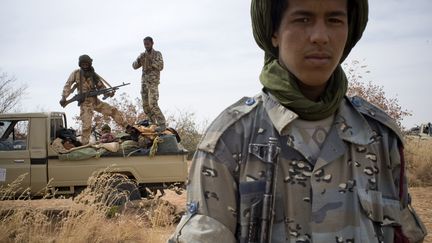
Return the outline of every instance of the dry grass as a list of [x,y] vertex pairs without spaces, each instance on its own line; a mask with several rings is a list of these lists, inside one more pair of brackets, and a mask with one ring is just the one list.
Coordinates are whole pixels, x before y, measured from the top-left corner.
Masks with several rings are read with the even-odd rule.
[[[112,193],[112,188],[108,185],[118,184],[119,177],[106,174],[96,175],[90,179],[90,186],[74,199],[55,199],[50,195],[44,200],[31,200],[23,194],[15,199],[1,202],[0,207],[0,242],[135,242],[164,242],[174,227],[173,225],[177,218],[175,206],[166,201],[157,199],[129,201],[127,195],[120,193],[114,197],[105,195]],[[19,187],[19,179],[6,187],[0,188],[0,199],[10,199],[15,196],[13,192]],[[118,197],[126,201],[120,206],[116,205]],[[127,178],[121,177],[122,182],[131,183]],[[34,206],[40,201],[44,201],[44,205]]]
[[422,140],[418,138],[406,137],[405,154],[405,158],[406,162],[407,170],[408,181],[410,186],[432,186],[432,139],[426,140]]

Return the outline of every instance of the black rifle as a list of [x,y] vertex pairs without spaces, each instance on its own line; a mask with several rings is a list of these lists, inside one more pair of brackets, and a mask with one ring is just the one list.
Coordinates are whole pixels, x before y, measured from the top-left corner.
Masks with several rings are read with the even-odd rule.
[[[123,86],[129,85],[131,83],[123,83],[123,84],[116,86],[111,87],[102,89],[93,90],[86,92],[77,94],[70,99],[65,101],[63,107],[67,106],[70,103],[75,102],[73,101],[78,101],[78,106],[80,106],[83,101],[88,97],[94,97],[103,94],[107,94],[118,89]],[[103,99],[106,99],[107,97],[108,96],[104,96]]]
[[276,174],[277,162],[280,149],[277,145],[277,139],[270,136],[268,144],[249,144],[249,152],[259,158],[262,162],[266,164],[265,189],[263,199],[253,204],[251,208],[249,227],[249,233],[247,241],[251,243],[254,242],[267,243],[271,241],[271,230],[274,208],[274,189],[276,178]]

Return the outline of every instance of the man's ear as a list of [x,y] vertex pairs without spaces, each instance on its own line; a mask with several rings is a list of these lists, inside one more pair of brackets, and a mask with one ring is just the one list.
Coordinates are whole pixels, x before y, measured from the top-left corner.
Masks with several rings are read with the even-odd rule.
[[275,32],[272,36],[272,43],[273,47],[278,48],[279,42],[278,34],[276,33]]

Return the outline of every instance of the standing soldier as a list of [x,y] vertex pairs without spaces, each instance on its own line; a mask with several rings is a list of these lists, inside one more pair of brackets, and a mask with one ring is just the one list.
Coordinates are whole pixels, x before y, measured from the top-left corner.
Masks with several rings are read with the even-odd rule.
[[143,41],[146,51],[140,54],[137,58],[132,65],[134,69],[142,68],[142,84],[141,91],[143,108],[145,113],[149,119],[152,123],[157,125],[159,130],[164,130],[166,126],[166,120],[159,107],[158,104],[159,95],[158,86],[160,82],[160,72],[163,68],[163,60],[161,52],[157,51],[152,48],[154,43],[152,37],[145,37]]
[[343,242],[381,242],[385,243],[402,242],[422,242],[426,231],[410,205],[405,170],[402,134],[393,120],[381,110],[359,97],[346,97],[348,81],[341,64],[363,34],[368,18],[368,0],[252,0],[251,11],[253,32],[256,42],[265,51],[265,63],[260,75],[263,91],[256,96],[242,99],[222,112],[210,126],[199,144],[189,172],[187,209],[170,242],[262,242],[283,243],[305,242],[314,243]]
[[[107,88],[106,85],[110,86],[104,79],[97,74],[92,66],[92,59],[87,55],[83,55],[79,57],[79,62],[78,64],[80,68],[72,72],[64,87],[60,104],[64,108],[67,104],[66,99],[76,88],[80,94],[86,93],[90,91]],[[112,117],[115,122],[122,127],[126,126],[123,114],[116,108],[100,100],[95,96],[91,97],[87,97],[80,101],[79,100],[80,112],[80,116],[82,123],[82,131],[81,142],[84,144],[88,144],[91,132],[91,124],[94,110],[104,115]],[[114,95],[114,91],[104,97],[111,97]]]

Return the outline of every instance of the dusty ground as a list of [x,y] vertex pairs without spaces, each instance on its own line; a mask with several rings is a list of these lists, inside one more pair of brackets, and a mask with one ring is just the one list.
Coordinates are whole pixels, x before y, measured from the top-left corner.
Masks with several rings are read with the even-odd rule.
[[412,203],[414,208],[421,218],[427,229],[429,233],[429,234],[426,239],[425,242],[432,243],[432,187],[415,187],[417,188],[412,188],[410,189],[410,193],[412,197]]

